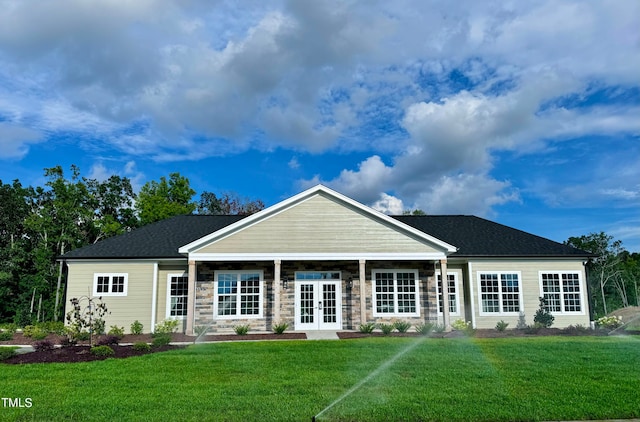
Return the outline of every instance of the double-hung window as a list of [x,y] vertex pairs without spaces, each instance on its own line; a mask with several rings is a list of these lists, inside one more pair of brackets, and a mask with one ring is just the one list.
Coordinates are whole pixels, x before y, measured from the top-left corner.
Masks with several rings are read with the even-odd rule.
[[219,318],[258,318],[262,317],[263,311],[263,275],[262,271],[220,271],[215,274],[216,279],[214,288],[216,293],[214,314]]
[[94,273],[93,296],[127,296],[128,275],[127,273]]
[[420,312],[419,300],[418,273],[416,270],[373,270],[373,279],[374,289],[373,293],[374,307],[374,316],[419,316]]
[[188,276],[185,274],[168,274],[167,317],[172,318],[181,318],[186,317],[187,313],[188,282]]
[[[457,280],[457,273],[447,273],[449,302],[449,311],[450,315],[459,315],[458,310]],[[438,313],[442,315],[443,309],[443,297],[442,282],[442,278],[441,273],[437,275],[438,284],[437,288],[438,300]]]
[[577,272],[549,272],[545,271],[540,273],[540,284],[541,294],[545,300],[547,310],[552,313],[583,313],[580,285],[580,274]]
[[478,275],[478,280],[480,300],[480,315],[519,314],[521,307],[521,302],[522,296],[521,291],[520,272],[480,272]]

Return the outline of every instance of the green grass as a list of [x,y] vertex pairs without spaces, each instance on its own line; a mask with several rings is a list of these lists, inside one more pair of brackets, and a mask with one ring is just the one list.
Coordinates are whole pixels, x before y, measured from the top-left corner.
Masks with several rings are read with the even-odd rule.
[[[319,414],[317,420],[564,420],[640,417],[637,394],[640,389],[640,337],[557,337],[486,339],[372,338],[344,341],[295,341],[222,343],[192,346],[183,350],[126,359],[76,364],[0,365],[0,397],[31,398],[32,408],[14,409],[0,406],[0,420],[135,420],[156,421],[175,420],[282,420],[303,421]],[[359,383],[363,384],[330,408],[324,410]]]

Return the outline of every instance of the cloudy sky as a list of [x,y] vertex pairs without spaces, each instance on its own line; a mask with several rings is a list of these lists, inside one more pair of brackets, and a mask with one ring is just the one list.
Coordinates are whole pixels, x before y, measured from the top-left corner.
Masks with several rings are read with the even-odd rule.
[[601,230],[622,240],[627,249],[640,252],[640,1],[580,1],[324,1],[0,0],[0,178],[5,184],[17,178],[25,185],[43,185],[43,167],[79,165],[83,175],[101,179],[113,174],[130,177],[136,186],[176,171],[189,178],[196,191],[235,192],[270,205],[319,182],[389,214],[419,208],[430,214],[475,214],[559,241]]

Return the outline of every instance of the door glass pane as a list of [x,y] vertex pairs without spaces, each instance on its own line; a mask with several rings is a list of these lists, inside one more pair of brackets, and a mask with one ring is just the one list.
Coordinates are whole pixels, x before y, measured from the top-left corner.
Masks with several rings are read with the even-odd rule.
[[322,286],[323,288],[323,319],[324,323],[335,323],[337,320],[336,288],[336,284],[327,284]]
[[300,284],[300,323],[306,324],[314,322],[314,284]]

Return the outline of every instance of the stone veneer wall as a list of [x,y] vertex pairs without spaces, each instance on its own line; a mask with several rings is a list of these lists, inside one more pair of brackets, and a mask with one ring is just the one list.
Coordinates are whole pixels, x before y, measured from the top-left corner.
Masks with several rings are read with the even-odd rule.
[[[357,330],[362,323],[360,302],[361,298],[359,282],[359,266],[357,261],[300,261],[298,262],[283,262],[281,268],[281,277],[288,277],[288,287],[285,291],[280,284],[280,320],[273,321],[274,288],[273,290],[274,264],[271,262],[245,263],[246,262],[230,263],[203,262],[197,264],[195,308],[195,328],[206,327],[206,333],[233,333],[235,325],[249,325],[252,332],[270,332],[274,324],[284,322],[289,324],[289,331],[294,330],[295,300],[295,271],[340,271],[343,282],[341,287],[342,299],[342,325],[344,330]],[[366,309],[366,322],[392,322],[396,320],[403,320],[415,324],[426,322],[437,322],[436,291],[433,262],[417,261],[371,261],[366,264],[366,287],[365,291]],[[264,275],[263,319],[214,319],[214,273],[221,270],[262,270]],[[420,284],[420,317],[410,318],[373,318],[371,270],[375,269],[418,269]],[[347,289],[347,281],[351,277],[353,281],[353,289]]]

